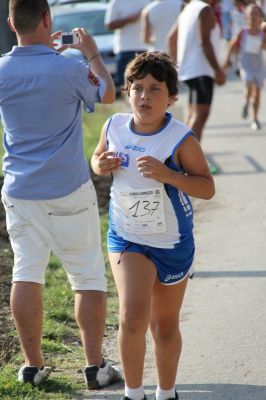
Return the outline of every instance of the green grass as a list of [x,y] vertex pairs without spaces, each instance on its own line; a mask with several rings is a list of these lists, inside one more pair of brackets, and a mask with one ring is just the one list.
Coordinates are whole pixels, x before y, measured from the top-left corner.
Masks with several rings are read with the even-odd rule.
[[47,400],[54,399],[58,400],[78,398],[80,390],[80,385],[78,384],[71,383],[68,378],[61,377],[54,379],[51,378],[42,384],[41,387],[35,387],[28,384],[22,384],[18,383],[15,376],[13,371],[13,367],[10,365],[0,369],[0,396],[1,400]]
[[128,109],[128,105],[124,102],[120,102],[114,105],[96,105],[94,113],[86,114],[84,112],[83,116],[84,146],[84,151],[88,160],[90,160],[92,154],[98,142],[103,125],[108,118],[113,114],[117,112],[124,112]]
[[[84,357],[79,334],[74,317],[74,296],[65,272],[57,258],[52,254],[46,274],[46,284],[44,288],[44,307],[45,311],[43,332],[42,349],[46,365],[51,366],[52,376],[40,387],[33,387],[29,385],[23,385],[17,382],[17,369],[23,362],[23,357],[18,345],[10,353],[10,360],[0,368],[0,400],[25,400],[76,399],[81,398],[81,392],[85,387],[82,375],[77,372],[84,364]],[[96,106],[95,113],[83,115],[84,143],[84,149],[87,159],[89,160],[95,147],[98,142],[101,129],[107,118],[113,113],[121,110],[114,106],[100,106]],[[108,214],[101,214],[101,222],[102,244],[105,258],[108,289],[107,314],[106,327],[114,329],[118,326],[117,314],[118,304],[116,291],[107,257],[106,246],[106,232],[108,224]],[[16,338],[18,344],[16,332],[14,330],[6,334]],[[0,152],[3,157],[3,150],[1,146]],[[0,124],[0,134],[2,137],[2,130]]]
[[[10,361],[0,369],[0,400],[16,400],[27,399],[31,400],[70,399],[78,399],[85,387],[82,375],[77,372],[84,364],[84,355],[80,340],[79,332],[74,319],[74,296],[67,279],[66,274],[60,262],[52,255],[47,269],[46,278],[46,284],[44,288],[44,309],[45,309],[42,346],[43,355],[46,363],[51,369],[51,377],[43,384],[39,388],[28,385],[23,385],[17,382],[17,371],[19,366],[23,364],[23,358],[20,349],[12,355]],[[116,291],[108,262],[106,262],[107,266],[108,287],[107,328],[111,327],[116,328],[118,324],[116,311],[118,306]],[[106,232],[107,216],[103,215],[101,218],[102,224],[102,230]],[[12,336],[17,336],[15,330],[9,333]],[[107,256],[105,251],[105,257],[107,261]]]

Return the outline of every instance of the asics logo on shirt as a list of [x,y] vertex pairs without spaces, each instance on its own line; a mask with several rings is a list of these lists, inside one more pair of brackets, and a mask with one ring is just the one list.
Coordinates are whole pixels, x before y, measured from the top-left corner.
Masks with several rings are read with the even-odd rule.
[[127,149],[132,149],[130,150],[141,152],[145,152],[146,150],[146,148],[145,147],[137,146],[136,146],[132,144],[126,144],[124,147]]
[[118,157],[120,157],[121,161],[121,162],[120,166],[123,167],[128,167],[129,165],[129,154],[126,154],[122,152],[116,152],[115,156]]

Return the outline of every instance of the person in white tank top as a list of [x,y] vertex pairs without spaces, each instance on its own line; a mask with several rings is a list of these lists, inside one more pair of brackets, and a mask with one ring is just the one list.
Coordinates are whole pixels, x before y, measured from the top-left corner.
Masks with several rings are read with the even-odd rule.
[[183,0],[155,0],[145,7],[142,12],[142,36],[143,42],[149,45],[149,51],[167,51],[167,35],[169,30],[169,26],[172,26],[180,12],[181,8],[183,4]]
[[209,116],[213,94],[213,88],[214,82],[222,86],[225,82],[225,75],[219,63],[219,53],[217,50],[219,47],[219,38],[220,32],[216,17],[213,8],[209,5],[210,1],[193,0],[187,4],[180,14],[175,24],[169,32],[168,39],[169,53],[174,60],[178,60],[179,70],[179,79],[187,84],[189,91],[189,104],[187,112],[186,121],[187,125],[194,131],[200,141],[201,139],[203,130]]
[[189,200],[188,195],[209,200],[214,194],[214,183],[198,140],[188,127],[173,118],[167,111],[168,107],[176,101],[178,80],[176,64],[163,52],[146,52],[136,56],[128,65],[125,72],[126,88],[133,113],[121,113],[113,115],[104,125],[99,143],[94,152],[91,163],[94,173],[102,176],[112,174],[113,178],[109,217],[108,244],[109,259],[120,300],[119,347],[125,382],[125,395],[121,400],[147,400],[142,383],[145,352],[145,337],[149,325],[153,338],[156,368],[159,382],[156,391],[155,400],[178,400],[175,384],[178,364],[181,351],[181,337],[179,329],[179,316],[188,278],[191,272],[194,257],[193,220],[192,206]]

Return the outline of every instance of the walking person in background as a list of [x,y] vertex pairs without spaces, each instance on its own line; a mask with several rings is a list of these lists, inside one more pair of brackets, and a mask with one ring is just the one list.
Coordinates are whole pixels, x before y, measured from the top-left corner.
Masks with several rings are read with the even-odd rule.
[[167,35],[169,31],[169,26],[172,26],[176,20],[179,14],[182,7],[183,1],[181,0],[154,0],[143,9],[142,16],[142,34],[143,42],[148,45],[150,51],[167,51]]
[[266,0],[259,0],[255,3],[257,4],[261,7],[264,17],[264,21],[266,17]]
[[110,30],[114,30],[114,53],[117,54],[118,59],[117,66],[117,84],[121,87],[124,82],[124,73],[127,63],[134,57],[136,52],[146,51],[147,47],[142,41],[141,36],[141,15],[142,9],[152,0],[111,0],[106,13],[105,20],[106,27]]
[[244,0],[234,0],[234,5],[231,13],[232,27],[232,38],[236,37],[241,30],[246,26],[246,22],[245,13],[246,4]]
[[[245,9],[246,5],[244,0],[234,0],[234,5],[231,13],[232,29],[232,38],[233,40],[246,25],[246,18]],[[231,63],[237,76],[239,75],[239,47],[237,47],[234,52],[234,57],[232,61],[231,59]]]
[[219,50],[220,30],[213,9],[210,5],[211,1],[193,0],[186,5],[180,14],[175,25],[171,29],[168,36],[168,42],[169,52],[173,60],[177,60],[179,68],[179,80],[185,82],[189,89],[189,104],[186,117],[185,122],[197,136],[201,141],[204,127],[207,121],[210,112],[213,96],[214,83],[222,86],[225,82],[225,75],[218,61],[219,55]]
[[0,59],[0,113],[3,126],[5,155],[3,161],[4,184],[2,190],[2,200],[5,207],[7,227],[14,253],[13,283],[11,291],[11,309],[24,354],[25,364],[19,369],[18,380],[23,383],[40,384],[47,375],[48,369],[44,367],[44,361],[41,352],[41,343],[43,319],[43,305],[42,292],[45,281],[45,273],[51,249],[63,263],[75,295],[75,315],[80,331],[86,359],[85,379],[89,389],[96,389],[121,379],[120,373],[103,358],[101,347],[105,327],[106,297],[105,267],[101,246],[98,209],[95,190],[91,180],[87,161],[83,153],[82,140],[82,104],[89,111],[93,111],[94,102],[112,103],[116,97],[112,80],[103,63],[94,39],[83,29],[76,29],[80,43],[74,46],[84,53],[91,64],[91,68],[73,58],[66,58],[52,48],[51,40],[60,38],[61,32],[51,35],[52,20],[47,0],[9,0],[9,25],[16,34],[18,45]]
[[258,117],[260,102],[261,89],[262,89],[265,76],[265,68],[262,55],[263,49],[266,49],[266,32],[264,32],[262,28],[263,14],[262,10],[257,4],[249,4],[246,9],[247,28],[242,29],[239,33],[230,43],[228,51],[225,60],[224,67],[228,68],[232,54],[238,47],[240,52],[239,60],[240,74],[242,80],[245,86],[244,91],[244,95],[242,111],[242,118],[247,118],[249,113],[249,106],[252,101],[252,119],[251,130],[259,130],[261,127]]
[[145,336],[149,325],[152,335],[158,382],[155,400],[178,400],[175,384],[182,343],[179,327],[179,317],[188,278],[192,271],[194,255],[193,222],[193,213],[189,195],[207,200],[214,195],[214,183],[199,143],[189,128],[173,118],[166,110],[176,100],[178,79],[176,65],[166,53],[148,52],[136,56],[127,66],[125,74],[125,86],[133,113],[114,114],[104,125],[99,143],[92,157],[92,167],[95,173],[103,176],[112,173],[113,179],[111,194],[108,246],[109,258],[118,292],[120,305],[119,344],[120,355],[125,378],[125,396],[123,400],[146,400],[142,381],[146,343]]
[[231,40],[232,36],[232,22],[231,15],[233,8],[233,0],[221,0],[220,5],[221,14],[222,32],[223,38],[228,42]]

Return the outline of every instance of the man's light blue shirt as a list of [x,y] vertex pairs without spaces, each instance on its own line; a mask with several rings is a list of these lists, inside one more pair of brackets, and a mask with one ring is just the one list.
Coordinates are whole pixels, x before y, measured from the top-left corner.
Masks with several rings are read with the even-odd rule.
[[25,47],[14,47],[11,52],[0,58],[0,111],[4,132],[4,142],[5,154],[3,160],[4,185],[3,189],[9,196],[20,199],[39,200],[63,197],[76,189],[90,178],[88,163],[83,152],[82,127],[82,103],[87,111],[93,111],[95,102],[100,102],[105,89],[102,80],[96,85],[89,77],[89,67],[74,58],[67,58],[47,46],[39,44]]

